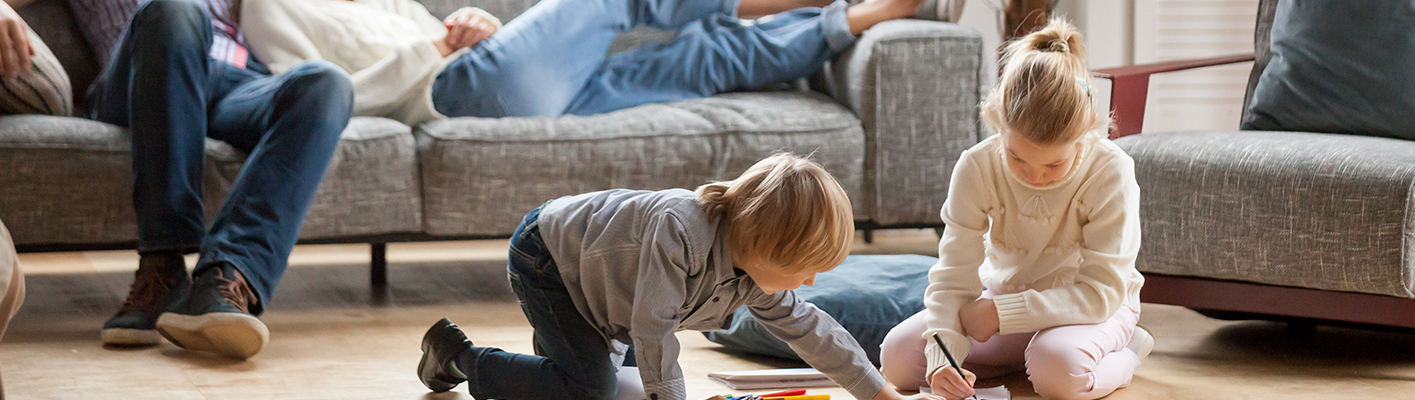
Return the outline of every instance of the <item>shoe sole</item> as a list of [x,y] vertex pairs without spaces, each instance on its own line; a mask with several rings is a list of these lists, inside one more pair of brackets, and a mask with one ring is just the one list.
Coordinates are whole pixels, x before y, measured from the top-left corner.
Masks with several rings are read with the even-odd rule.
[[240,359],[247,359],[258,353],[268,341],[269,335],[267,327],[257,318],[249,314],[237,313],[211,313],[193,316],[173,313],[163,313],[157,321],[157,331],[164,337],[178,346],[189,350],[209,352]]
[[422,347],[423,354],[418,365],[419,377],[431,377],[423,381],[424,385],[434,392],[439,393],[447,392],[455,388],[456,384],[446,382],[431,376],[435,375],[435,371],[430,371],[429,368],[436,368],[435,361],[429,364],[430,344],[424,343]]
[[108,328],[101,330],[101,342],[106,345],[123,346],[148,346],[157,345],[160,341],[161,337],[155,329]]

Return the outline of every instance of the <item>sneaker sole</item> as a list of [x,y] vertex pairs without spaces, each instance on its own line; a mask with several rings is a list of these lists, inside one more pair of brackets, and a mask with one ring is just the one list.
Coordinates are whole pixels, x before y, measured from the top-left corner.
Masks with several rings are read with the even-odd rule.
[[155,329],[108,328],[101,330],[101,342],[106,345],[123,346],[148,346],[157,345],[160,341],[161,337]]
[[268,341],[269,335],[267,327],[257,318],[248,314],[238,313],[211,313],[193,316],[171,313],[163,313],[157,321],[157,331],[164,337],[178,346],[189,350],[209,352],[240,359],[247,359],[258,353]]

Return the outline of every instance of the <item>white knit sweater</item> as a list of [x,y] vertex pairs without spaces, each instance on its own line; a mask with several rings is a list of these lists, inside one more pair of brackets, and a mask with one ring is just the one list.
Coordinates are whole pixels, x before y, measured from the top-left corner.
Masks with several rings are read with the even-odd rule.
[[[442,21],[433,16],[420,4],[412,0],[244,0],[241,6],[241,27],[252,52],[276,73],[282,73],[305,60],[326,60],[350,73],[355,93],[355,115],[388,117],[412,125],[444,117],[434,110],[431,98],[431,86],[436,76],[454,59],[466,51],[460,50],[443,58],[431,41],[443,38],[448,33]],[[487,17],[500,26],[500,22],[480,9],[468,8]]]
[[994,299],[1000,321],[1000,334],[1030,332],[1056,326],[1099,323],[1111,317],[1123,305],[1139,312],[1143,278],[1133,265],[1140,246],[1139,189],[1135,180],[1133,160],[1100,133],[1091,133],[1079,139],[1082,146],[1077,161],[1065,178],[1044,188],[1029,185],[1009,171],[1000,136],[991,136],[962,154],[954,171],[942,216],[946,226],[939,246],[940,260],[930,271],[924,302],[927,308],[926,354],[930,373],[948,365],[941,350],[934,343],[931,335],[938,335],[960,363],[971,351],[971,342],[964,336],[959,317],[960,307],[976,299],[985,287],[999,293]]

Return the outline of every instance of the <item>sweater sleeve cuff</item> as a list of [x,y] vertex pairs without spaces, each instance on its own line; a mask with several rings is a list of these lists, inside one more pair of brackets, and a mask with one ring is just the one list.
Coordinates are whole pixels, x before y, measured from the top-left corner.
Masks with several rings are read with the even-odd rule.
[[1012,294],[998,295],[992,298],[998,312],[999,322],[999,334],[1007,334],[1027,332],[1031,331],[1029,324],[1030,317],[1025,298],[1021,293]]
[[872,399],[886,387],[885,380],[878,370],[870,367],[865,374],[852,382],[836,382],[839,384],[853,396],[857,399]]
[[651,400],[686,400],[686,389],[684,380],[681,377],[667,381],[653,382],[645,382],[644,387],[646,397]]
[[451,14],[456,15],[465,12],[470,12],[481,16],[491,22],[499,30],[503,25],[501,21],[497,17],[482,9],[477,7],[464,7]]
[[[940,349],[932,338],[933,332],[925,333],[926,337],[925,351],[927,362],[925,381],[932,385],[931,380],[935,372],[941,368],[952,368],[951,364],[942,349]],[[947,331],[932,331],[937,333],[940,338],[948,347],[956,362],[963,363],[971,351],[972,342],[960,334]]]

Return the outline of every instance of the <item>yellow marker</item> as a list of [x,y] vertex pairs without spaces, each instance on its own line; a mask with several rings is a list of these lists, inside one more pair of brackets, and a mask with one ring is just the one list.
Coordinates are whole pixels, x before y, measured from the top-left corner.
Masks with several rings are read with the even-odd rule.
[[818,395],[804,395],[794,396],[776,397],[766,398],[763,400],[829,400],[831,395],[825,394],[820,394]]

